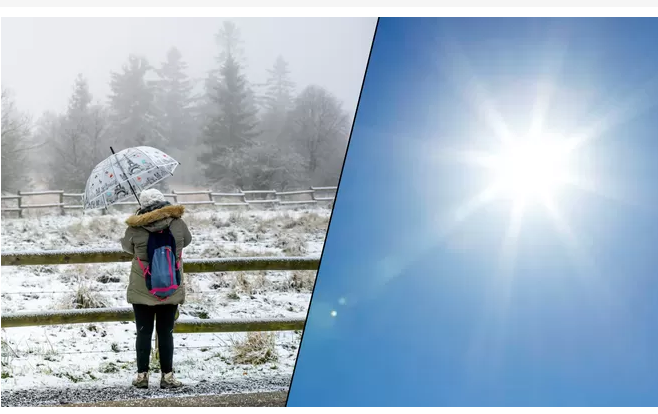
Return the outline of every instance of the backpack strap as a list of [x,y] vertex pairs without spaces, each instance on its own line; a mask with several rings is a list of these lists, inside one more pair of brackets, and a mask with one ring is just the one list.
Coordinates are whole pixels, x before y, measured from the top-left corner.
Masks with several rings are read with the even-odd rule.
[[141,269],[142,269],[144,279],[150,273],[149,268],[144,266],[142,262],[139,258],[140,257],[135,256]]

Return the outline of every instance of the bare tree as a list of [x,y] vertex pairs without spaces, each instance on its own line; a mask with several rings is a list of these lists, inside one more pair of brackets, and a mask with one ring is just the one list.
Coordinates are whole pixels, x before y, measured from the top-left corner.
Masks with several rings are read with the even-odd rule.
[[31,122],[29,118],[17,110],[9,92],[3,88],[1,92],[2,117],[1,122],[1,157],[2,165],[1,169],[2,177],[2,187],[1,189],[3,193],[9,192],[14,193],[19,190],[27,188],[31,186],[31,180],[29,176],[29,152],[34,150],[40,146],[31,141]]
[[349,119],[347,113],[343,110],[340,102],[329,92],[318,86],[309,86],[302,91],[298,97],[290,118],[291,128],[291,137],[293,146],[304,159],[306,174],[313,184],[336,183],[339,175],[349,133]]

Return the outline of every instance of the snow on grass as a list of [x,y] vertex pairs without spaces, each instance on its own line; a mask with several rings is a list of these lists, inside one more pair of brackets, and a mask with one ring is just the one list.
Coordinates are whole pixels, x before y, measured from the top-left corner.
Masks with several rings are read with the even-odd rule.
[[[135,329],[133,321],[2,329],[2,390],[11,390],[49,386],[54,387],[128,385],[136,368],[134,355]],[[272,256],[320,256],[330,213],[329,209],[294,211],[256,211],[238,212],[200,211],[188,212],[184,217],[195,239],[183,255],[190,259]],[[315,271],[261,271],[187,274],[187,300],[180,310],[180,320],[305,317],[315,276]],[[130,267],[129,262],[80,265],[2,267],[2,313],[98,307],[126,307],[125,291]],[[270,334],[175,334],[174,366],[178,377],[189,384],[220,379],[259,377],[292,374],[301,332],[277,332]],[[119,239],[125,230],[124,221],[128,214],[101,216],[46,216],[35,218],[2,220],[2,252],[83,249],[119,249]]]

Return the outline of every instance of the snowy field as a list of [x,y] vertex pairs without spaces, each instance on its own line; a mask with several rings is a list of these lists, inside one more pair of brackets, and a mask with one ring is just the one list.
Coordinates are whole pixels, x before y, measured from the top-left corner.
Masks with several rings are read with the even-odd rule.
[[[101,323],[2,329],[2,392],[49,387],[62,388],[88,387],[107,388],[129,385],[136,368],[134,353],[135,330],[133,322]],[[183,253],[186,258],[208,258],[262,256],[320,256],[330,213],[329,209],[293,211],[256,211],[234,212],[211,210],[187,212],[185,217],[195,240]],[[302,332],[281,332],[273,334],[176,334],[174,365],[178,378],[192,387],[214,382],[245,384],[267,383],[267,378],[290,379]],[[188,274],[188,301],[182,306],[180,319],[305,317],[316,271],[261,271]],[[130,263],[110,263],[82,265],[1,267],[2,313],[95,307],[126,307],[125,293]],[[123,222],[128,213],[104,216],[62,216],[52,215],[26,219],[2,218],[2,251],[120,248],[119,241],[125,229]],[[160,377],[154,373],[151,377],[155,387]]]

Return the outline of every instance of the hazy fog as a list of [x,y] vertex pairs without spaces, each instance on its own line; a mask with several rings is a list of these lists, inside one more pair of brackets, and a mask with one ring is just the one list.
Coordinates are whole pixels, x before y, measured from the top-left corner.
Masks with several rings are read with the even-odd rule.
[[[188,75],[193,78],[203,79],[207,71],[216,66],[215,59],[219,52],[214,38],[224,18],[207,18],[3,18],[1,50],[2,58],[2,86],[12,90],[17,107],[36,118],[45,110],[61,111],[65,109],[77,74],[82,73],[88,80],[95,101],[105,102],[109,89],[110,71],[119,71],[130,53],[143,55],[155,66],[164,60],[167,50],[173,46],[178,47],[189,66]],[[232,19],[240,29],[245,51],[246,77],[254,84],[265,81],[267,74],[277,56],[281,55],[288,61],[292,79],[300,90],[309,84],[316,84],[330,91],[343,102],[346,110],[351,111],[355,108],[376,22],[376,18],[241,18]]]
[[282,189],[337,185],[376,23],[374,18],[7,18],[2,20],[2,193],[13,193],[31,188],[53,188],[82,192],[95,165],[108,156],[109,146],[119,149],[143,145],[160,148],[182,163],[174,177],[161,185],[166,190],[169,181],[177,185],[213,187],[219,189]]

